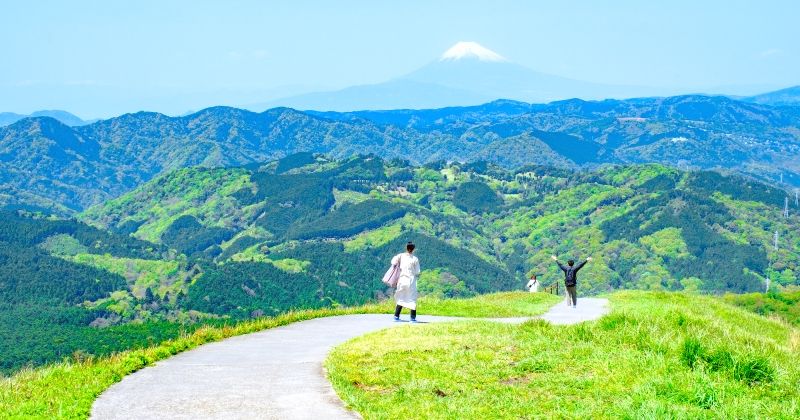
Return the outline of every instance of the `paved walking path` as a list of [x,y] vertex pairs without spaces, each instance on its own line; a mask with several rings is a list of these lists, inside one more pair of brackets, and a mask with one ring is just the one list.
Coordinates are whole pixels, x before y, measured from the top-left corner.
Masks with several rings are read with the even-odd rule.
[[574,308],[566,305],[566,301],[558,304],[540,317],[554,324],[558,325],[573,324],[585,321],[589,321],[598,319],[608,312],[608,300],[603,298],[579,298],[577,306]]
[[[151,366],[127,376],[104,392],[92,406],[92,419],[251,419],[255,418],[280,419],[345,419],[360,418],[357,414],[346,410],[325,376],[322,363],[334,347],[352,338],[374,331],[407,323],[393,323],[390,315],[350,315],[315,319],[207,344],[158,362]],[[579,299],[577,309],[568,308],[562,302],[541,317],[557,324],[574,323],[598,318],[608,310],[606,299]],[[428,322],[464,320],[460,318],[419,315],[419,319]],[[520,323],[530,318],[505,318],[492,321]]]

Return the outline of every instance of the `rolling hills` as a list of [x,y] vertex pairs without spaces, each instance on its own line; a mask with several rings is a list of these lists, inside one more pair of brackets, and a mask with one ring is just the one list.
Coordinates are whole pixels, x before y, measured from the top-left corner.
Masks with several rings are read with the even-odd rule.
[[71,128],[51,118],[27,118],[0,129],[0,205],[9,208],[34,208],[69,216],[131,190],[157,176],[184,166],[233,167],[264,162],[300,152],[324,153],[340,159],[368,151],[386,159],[399,158],[418,164],[440,161],[469,162],[484,160],[510,169],[532,164],[569,168],[592,167],[606,163],[660,163],[687,169],[723,168],[773,182],[782,180],[788,185],[800,186],[800,131],[800,108],[759,105],[722,97],[684,96],[676,97],[594,101],[571,100],[544,104],[498,101],[479,106],[421,110],[372,111],[337,113],[276,108],[260,113],[225,107],[209,108],[187,116],[173,118],[161,114],[140,112]]
[[[436,259],[432,266],[449,266],[471,293],[516,286],[501,279],[509,275],[519,278],[533,271],[555,281],[548,258],[553,253],[596,257],[585,287],[595,291],[629,288],[698,289],[712,291],[753,291],[761,288],[765,274],[781,285],[797,284],[796,209],[787,220],[780,215],[786,192],[752,180],[702,171],[686,172],[658,165],[607,167],[588,172],[533,166],[512,171],[487,163],[414,166],[404,161],[365,156],[339,161],[303,153],[261,166],[224,169],[189,168],[166,174],[124,196],[83,212],[80,219],[96,226],[168,246],[191,257],[216,261],[260,261],[275,264],[286,258],[316,264],[320,252],[344,258],[387,257],[407,239],[427,241],[429,255],[466,252],[456,260],[474,261],[500,270],[459,269],[455,263],[445,264]],[[785,245],[776,250],[769,246],[776,230]]]
[[[202,325],[277,314],[294,309],[356,305],[387,296],[388,292],[378,280],[388,261],[409,239],[417,243],[423,268],[419,284],[421,293],[436,297],[468,297],[489,292],[522,288],[526,277],[535,272],[546,285],[560,279],[548,257],[552,254],[575,258],[596,257],[581,274],[581,294],[627,289],[752,292],[762,290],[767,276],[776,290],[797,287],[800,258],[797,209],[792,207],[789,219],[781,216],[785,191],[747,178],[705,171],[684,171],[660,165],[605,166],[591,170],[531,166],[510,170],[487,162],[415,165],[403,160],[361,156],[340,160],[304,152],[266,163],[227,168],[189,167],[159,175],[132,191],[81,212],[76,220],[60,220],[22,211],[3,213],[0,267],[4,303],[0,320],[21,332],[3,341],[4,370],[11,371],[27,363],[39,364],[77,353],[99,354],[169,338]],[[781,235],[779,249],[770,247],[775,230]],[[54,278],[59,286],[40,292]]]

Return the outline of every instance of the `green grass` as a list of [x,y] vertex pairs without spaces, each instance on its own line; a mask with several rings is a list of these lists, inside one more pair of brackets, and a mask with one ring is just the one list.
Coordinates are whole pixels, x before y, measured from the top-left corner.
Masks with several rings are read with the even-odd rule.
[[597,321],[570,326],[553,326],[539,319],[516,326],[479,321],[409,326],[359,337],[335,349],[325,364],[335,388],[344,401],[367,419],[434,418],[800,418],[800,369],[796,360],[800,349],[800,332],[789,325],[755,315],[712,297],[660,292],[621,292],[611,295],[612,313]]
[[[387,301],[350,308],[323,309],[292,312],[275,317],[263,318],[223,327],[203,327],[191,334],[145,349],[128,351],[102,358],[83,357],[78,360],[70,360],[44,367],[20,371],[12,377],[0,380],[0,418],[85,418],[89,415],[93,401],[107,388],[127,375],[160,360],[209,342],[314,318],[359,313],[391,313],[394,302]],[[559,299],[550,295],[513,292],[482,296],[461,300],[420,299],[419,307],[420,315],[442,315],[475,317],[494,316],[536,315],[542,313]]]
[[545,293],[511,292],[492,293],[465,299],[443,299],[421,298],[419,304],[420,317],[424,314],[447,316],[494,317],[534,316],[542,314],[562,299],[557,296]]
[[800,326],[800,291],[787,291],[783,292],[771,292],[767,294],[761,293],[737,294],[728,294],[724,295],[724,300],[729,303],[742,307],[758,314],[770,317],[777,317],[796,326]]

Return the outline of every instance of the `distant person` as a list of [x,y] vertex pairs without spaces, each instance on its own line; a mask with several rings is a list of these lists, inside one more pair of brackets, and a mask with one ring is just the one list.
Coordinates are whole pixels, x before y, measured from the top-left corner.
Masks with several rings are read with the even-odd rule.
[[411,242],[408,242],[406,246],[406,252],[399,254],[392,258],[392,265],[397,265],[400,270],[395,296],[396,306],[394,316],[394,321],[400,321],[400,315],[403,308],[408,308],[410,311],[411,322],[417,322],[416,317],[417,313],[416,308],[416,303],[418,295],[417,286],[417,279],[420,273],[420,264],[418,258],[413,255],[416,246]]
[[533,274],[530,279],[526,286],[529,290],[529,292],[534,293],[538,292],[539,287],[539,283],[536,274]]
[[588,257],[585,261],[576,266],[574,260],[569,260],[566,267],[559,262],[557,256],[550,256],[558,265],[565,275],[565,285],[568,295],[567,301],[569,306],[576,307],[577,303],[577,295],[576,291],[577,279],[577,272],[588,262],[592,260],[592,257]]

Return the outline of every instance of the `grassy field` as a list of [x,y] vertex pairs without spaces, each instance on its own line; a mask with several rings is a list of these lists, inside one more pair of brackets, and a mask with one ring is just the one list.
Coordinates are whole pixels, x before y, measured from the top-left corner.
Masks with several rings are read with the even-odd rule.
[[[0,418],[87,418],[93,402],[99,394],[126,375],[136,371],[154,362],[200,345],[233,336],[258,331],[312,318],[359,313],[390,313],[393,308],[393,302],[383,302],[357,307],[290,312],[276,317],[264,318],[224,327],[203,327],[190,335],[165,342],[151,348],[123,352],[110,357],[68,361],[41,368],[24,370],[9,378],[0,379]],[[436,315],[482,317],[527,316],[540,314],[560,299],[554,296],[541,293],[534,295],[522,292],[510,292],[459,300],[421,299],[419,304],[420,318],[427,314]]]
[[739,306],[759,314],[769,317],[776,317],[797,326],[800,326],[800,291],[787,291],[778,293],[771,292],[767,294],[763,293],[735,294],[725,294],[724,298],[726,302]]
[[800,350],[800,331],[783,322],[771,320],[730,305],[719,298],[664,292],[619,292],[610,296],[613,313],[595,322],[559,327],[537,320],[515,326],[476,321],[408,327],[373,333],[353,340],[335,349],[326,363],[334,387],[347,404],[368,419],[429,418],[757,418],[800,418],[800,364],[796,363]]

